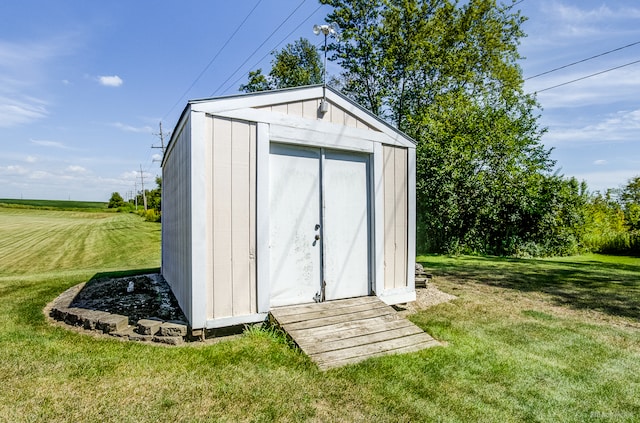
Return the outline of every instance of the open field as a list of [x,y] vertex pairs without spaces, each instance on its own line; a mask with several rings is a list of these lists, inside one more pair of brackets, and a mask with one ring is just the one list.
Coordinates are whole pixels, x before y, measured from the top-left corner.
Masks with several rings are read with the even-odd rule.
[[214,344],[169,348],[90,337],[47,324],[41,308],[65,289],[99,274],[159,267],[159,225],[130,214],[0,208],[0,381],[0,421],[319,421],[393,422],[398,421],[460,421],[631,422],[640,420],[640,258],[593,256],[538,260],[428,256],[418,258],[435,277],[433,283],[459,299],[418,312],[410,319],[447,345],[400,356],[383,357],[322,373],[276,331],[252,329],[243,335]]
[[25,208],[35,208],[55,210],[81,210],[85,211],[98,210],[106,210],[108,203],[104,202],[69,201],[65,200],[41,200],[19,199],[0,199],[0,206],[6,207]]

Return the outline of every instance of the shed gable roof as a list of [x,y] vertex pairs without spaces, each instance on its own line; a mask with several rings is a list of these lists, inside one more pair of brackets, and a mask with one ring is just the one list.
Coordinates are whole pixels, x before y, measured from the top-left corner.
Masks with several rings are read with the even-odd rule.
[[[326,97],[331,109],[325,114],[318,113],[319,103],[323,96],[323,88],[320,84],[316,86],[300,87],[279,90],[259,92],[207,99],[193,100],[189,102],[187,107],[193,112],[202,112],[213,115],[249,120],[259,122],[269,122],[272,118],[268,115],[280,115],[280,119],[287,120],[293,125],[307,126],[312,125],[309,121],[317,121],[319,125],[326,127],[326,123],[350,127],[355,131],[377,131],[381,135],[374,137],[377,141],[414,148],[415,141],[399,130],[382,120],[338,91],[329,87],[325,88]],[[295,123],[298,118],[308,122]],[[372,134],[368,134],[365,138],[370,138]]]

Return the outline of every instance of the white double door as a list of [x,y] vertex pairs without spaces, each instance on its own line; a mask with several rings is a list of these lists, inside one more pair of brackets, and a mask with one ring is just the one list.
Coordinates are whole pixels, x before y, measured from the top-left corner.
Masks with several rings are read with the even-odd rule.
[[279,306],[369,295],[369,256],[369,156],[364,154],[277,144],[270,145],[269,171],[270,207],[269,219],[270,241],[270,306]]

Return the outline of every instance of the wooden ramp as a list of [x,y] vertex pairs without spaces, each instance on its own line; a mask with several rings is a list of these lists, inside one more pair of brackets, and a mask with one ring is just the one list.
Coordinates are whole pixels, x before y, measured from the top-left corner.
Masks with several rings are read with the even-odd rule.
[[323,370],[361,361],[371,357],[392,354],[411,352],[439,345],[439,343],[413,323],[399,316],[394,309],[373,296],[274,308],[270,313],[273,320],[288,333],[297,345]]

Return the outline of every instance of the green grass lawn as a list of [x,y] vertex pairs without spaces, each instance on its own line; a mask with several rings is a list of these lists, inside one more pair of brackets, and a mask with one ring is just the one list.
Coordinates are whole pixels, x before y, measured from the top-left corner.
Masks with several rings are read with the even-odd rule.
[[0,199],[0,206],[6,207],[23,208],[35,208],[53,210],[81,210],[85,211],[100,210],[107,210],[108,202],[66,201],[68,200],[42,200],[20,199]]
[[640,258],[589,256],[544,260],[419,256],[441,290],[459,296],[456,300],[421,311],[410,318],[446,345],[415,353],[383,357],[322,373],[279,334],[266,330],[250,330],[242,336],[213,344],[169,348],[88,336],[47,324],[41,309],[64,289],[104,272],[133,271],[159,267],[159,225],[130,214],[0,208],[0,417],[0,421],[312,421],[414,422],[419,421],[482,421],[609,422],[640,421]]

